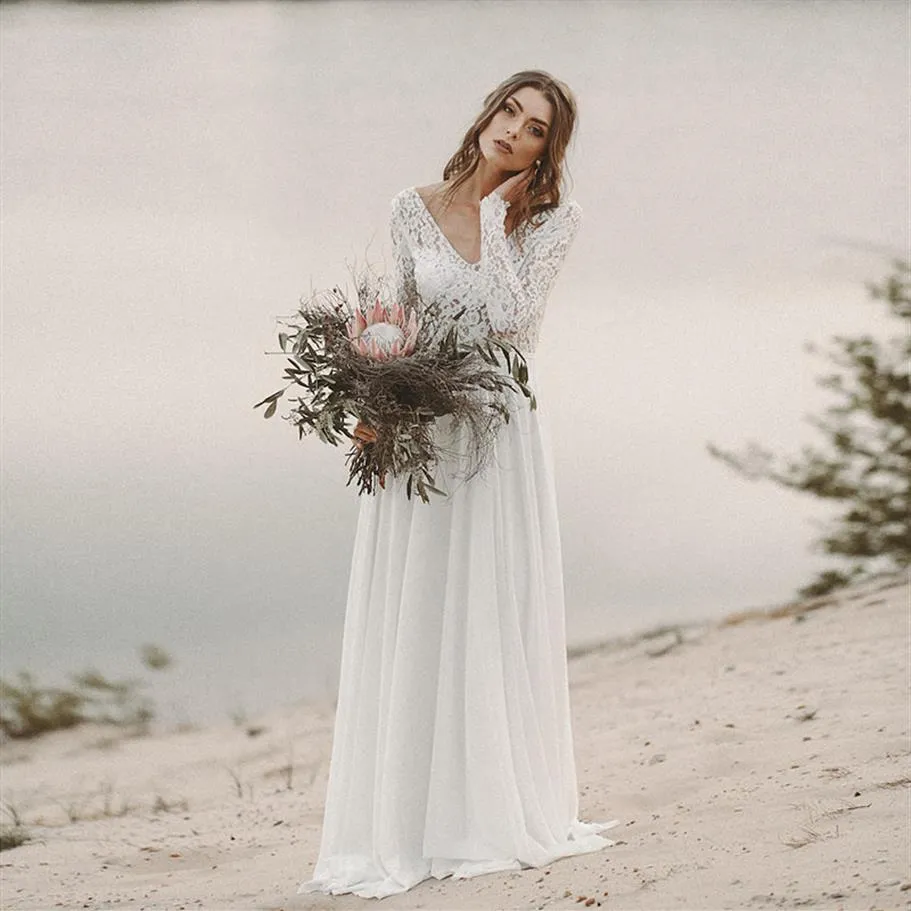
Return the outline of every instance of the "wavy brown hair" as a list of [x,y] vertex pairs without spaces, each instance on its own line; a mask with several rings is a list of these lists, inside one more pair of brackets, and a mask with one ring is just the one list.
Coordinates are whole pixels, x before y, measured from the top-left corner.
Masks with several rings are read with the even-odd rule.
[[459,148],[443,168],[443,180],[453,179],[443,195],[447,203],[451,202],[457,189],[474,173],[480,161],[479,137],[499,109],[512,94],[524,87],[533,87],[542,93],[552,105],[553,113],[545,149],[540,158],[541,162],[526,193],[509,207],[506,225],[508,232],[519,231],[520,237],[530,223],[533,227],[540,222],[540,214],[559,205],[563,180],[563,169],[566,150],[573,133],[577,118],[577,107],[575,97],[567,85],[546,72],[537,70],[518,72],[500,84],[484,100],[483,109],[465,135]]

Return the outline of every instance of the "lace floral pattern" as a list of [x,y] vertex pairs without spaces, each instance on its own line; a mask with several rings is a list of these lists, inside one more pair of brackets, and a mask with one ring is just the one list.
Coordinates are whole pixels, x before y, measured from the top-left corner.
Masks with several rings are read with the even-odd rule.
[[520,247],[513,235],[506,237],[505,222],[508,205],[496,192],[487,196],[480,203],[481,257],[475,264],[464,259],[448,241],[415,188],[410,188],[399,193],[392,201],[391,229],[396,293],[412,304],[419,300],[436,308],[444,318],[454,318],[461,309],[467,308],[460,320],[467,340],[490,334],[500,335],[527,354],[535,353],[547,297],[581,222],[581,207],[572,200],[546,212],[543,223],[525,233]]

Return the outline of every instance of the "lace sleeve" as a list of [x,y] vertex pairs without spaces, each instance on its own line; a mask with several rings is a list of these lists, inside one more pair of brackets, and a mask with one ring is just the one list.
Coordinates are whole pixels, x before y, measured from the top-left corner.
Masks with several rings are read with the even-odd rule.
[[406,305],[414,305],[417,301],[417,292],[414,271],[414,263],[405,227],[400,197],[396,197],[393,201],[390,222],[390,233],[392,242],[393,258],[393,286],[394,300]]
[[494,331],[521,341],[533,337],[542,317],[547,297],[581,223],[581,208],[574,200],[549,211],[544,223],[528,232],[524,238],[521,255],[511,253],[506,241],[505,221],[508,205],[497,193],[492,193],[482,199],[480,207],[481,225],[481,266],[489,321]]

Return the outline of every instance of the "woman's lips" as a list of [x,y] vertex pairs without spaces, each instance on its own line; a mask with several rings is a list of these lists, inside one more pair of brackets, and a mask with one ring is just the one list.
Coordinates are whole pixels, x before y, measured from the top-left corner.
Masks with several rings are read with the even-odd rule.
[[512,148],[510,144],[502,140],[495,140],[495,145],[507,154],[512,154]]

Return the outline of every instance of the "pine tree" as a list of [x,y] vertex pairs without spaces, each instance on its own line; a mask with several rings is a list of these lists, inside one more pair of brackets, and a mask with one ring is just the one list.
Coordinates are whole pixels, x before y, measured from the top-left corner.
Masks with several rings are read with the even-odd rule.
[[817,379],[817,384],[835,394],[837,401],[820,416],[807,418],[825,439],[825,447],[805,446],[798,457],[778,457],[756,443],[749,443],[744,453],[738,456],[708,443],[708,452],[750,480],[770,480],[782,486],[840,504],[840,513],[814,548],[849,562],[846,568],[828,569],[797,593],[802,596],[820,595],[881,572],[899,572],[911,563],[911,324],[911,262],[895,261],[891,272],[880,284],[872,283],[867,286],[871,300],[885,303],[902,328],[900,334],[881,342],[868,335],[854,337],[834,336],[831,350],[821,352],[810,343],[807,350],[822,355],[839,370]]

